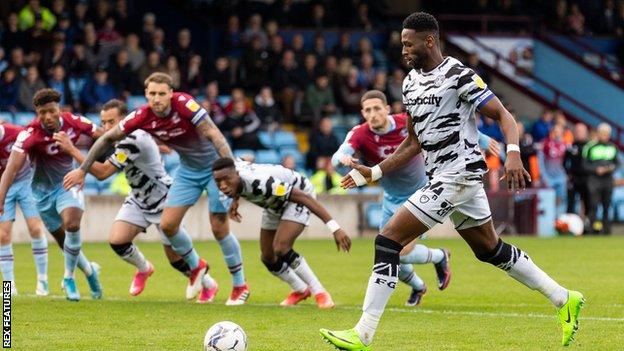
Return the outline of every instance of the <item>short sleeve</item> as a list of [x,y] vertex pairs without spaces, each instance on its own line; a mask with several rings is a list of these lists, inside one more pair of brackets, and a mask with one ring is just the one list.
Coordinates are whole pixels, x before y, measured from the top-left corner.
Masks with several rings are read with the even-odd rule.
[[35,137],[33,133],[31,128],[21,131],[17,136],[16,140],[11,149],[12,151],[16,151],[22,153],[27,153],[34,144],[35,146]]
[[474,105],[479,109],[495,96],[484,81],[471,69],[465,68],[463,73],[458,77],[457,88],[460,99]]
[[132,112],[125,117],[118,125],[121,131],[125,133],[125,134],[129,134],[136,130],[140,128],[143,122],[144,117],[147,113],[143,110],[138,110]]
[[359,125],[354,127],[348,132],[346,136],[343,144],[346,144],[350,146],[355,150],[359,150],[360,146],[359,135],[358,131],[361,127],[361,125]]
[[123,169],[128,163],[133,163],[140,155],[140,149],[139,144],[135,139],[131,139],[127,137],[118,143],[113,154],[109,157],[109,161],[116,167],[119,169]]
[[97,127],[92,121],[87,118],[83,116],[75,116],[76,118],[76,125],[82,134],[92,137],[97,129]]
[[203,120],[209,116],[207,111],[191,96],[187,94],[180,94],[174,98],[174,102],[176,105],[176,109],[181,116],[190,119],[193,125],[197,125]]

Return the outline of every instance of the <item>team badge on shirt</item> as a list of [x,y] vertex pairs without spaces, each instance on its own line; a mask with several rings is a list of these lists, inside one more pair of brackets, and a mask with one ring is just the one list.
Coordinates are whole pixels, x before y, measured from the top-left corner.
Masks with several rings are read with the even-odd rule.
[[481,77],[476,74],[474,74],[472,78],[475,83],[480,89],[484,89],[486,86],[485,82],[483,81]]
[[274,191],[275,196],[280,196],[280,197],[285,195],[287,190],[286,186],[282,184],[278,184],[275,188],[275,193]]
[[128,158],[128,156],[126,153],[119,151],[115,153],[115,158],[120,164],[124,164]]
[[191,99],[184,105],[192,112],[197,112],[200,108],[200,106],[195,100]]

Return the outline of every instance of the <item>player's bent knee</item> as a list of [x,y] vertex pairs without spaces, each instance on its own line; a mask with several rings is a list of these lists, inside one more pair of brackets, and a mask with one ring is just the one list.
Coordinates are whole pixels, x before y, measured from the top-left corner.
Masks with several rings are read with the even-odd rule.
[[75,222],[71,221],[73,222],[70,222],[64,226],[66,231],[73,232],[78,232],[80,229],[80,221]]
[[179,230],[179,224],[172,222],[167,222],[163,221],[161,224],[161,229],[163,232],[167,237],[171,237],[175,235]]
[[117,244],[113,243],[110,243],[111,248],[120,256],[123,256],[128,253],[131,248],[132,244],[133,243],[130,242],[126,243]]
[[274,243],[273,248],[274,254],[278,257],[283,257],[289,253],[289,251],[292,251],[292,247],[289,245],[285,243]]
[[279,272],[282,268],[284,264],[285,263],[281,260],[274,257],[272,261],[268,260],[268,257],[266,261],[264,257],[263,256],[262,261],[266,268],[271,272]]

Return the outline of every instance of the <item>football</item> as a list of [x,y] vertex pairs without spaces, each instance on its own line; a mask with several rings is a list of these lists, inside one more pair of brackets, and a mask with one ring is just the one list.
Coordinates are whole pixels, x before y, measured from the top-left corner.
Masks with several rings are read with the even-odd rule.
[[232,322],[227,321],[223,321],[217,323],[210,327],[206,333],[204,340],[204,351],[247,351],[247,337],[243,329],[238,325]]

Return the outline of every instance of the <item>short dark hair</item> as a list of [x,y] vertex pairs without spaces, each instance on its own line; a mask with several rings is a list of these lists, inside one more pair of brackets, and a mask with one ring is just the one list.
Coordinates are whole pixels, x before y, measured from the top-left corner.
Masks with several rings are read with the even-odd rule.
[[62,97],[61,93],[53,89],[49,88],[45,88],[40,90],[36,92],[33,98],[33,104],[35,108],[39,107],[52,102],[60,103]]
[[212,168],[213,171],[216,171],[229,168],[235,168],[235,164],[233,159],[227,157],[223,157],[218,159],[213,163]]
[[416,12],[409,15],[403,22],[403,28],[413,30],[417,32],[427,32],[425,31],[434,32],[438,37],[439,33],[439,28],[438,23],[434,16],[428,13],[424,12]]
[[102,110],[103,111],[107,111],[116,107],[119,113],[119,114],[123,116],[127,115],[128,111],[127,105],[123,102],[121,100],[115,99],[111,99],[103,105]]
[[381,100],[386,106],[388,104],[386,95],[382,92],[378,90],[370,90],[363,94],[363,95],[361,99],[361,103],[362,103],[367,100],[377,98]]

